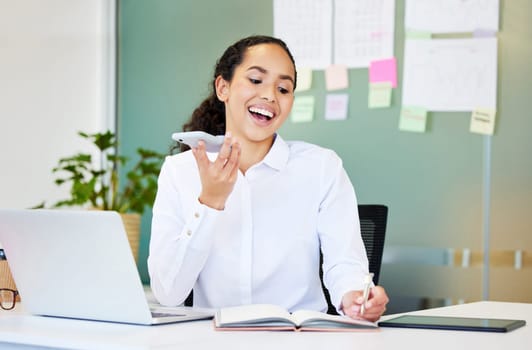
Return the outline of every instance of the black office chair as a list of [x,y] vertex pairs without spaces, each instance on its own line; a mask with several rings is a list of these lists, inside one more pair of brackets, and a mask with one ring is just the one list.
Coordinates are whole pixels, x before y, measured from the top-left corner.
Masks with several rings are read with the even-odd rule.
[[[373,281],[376,286],[378,284],[381,266],[384,244],[387,221],[388,208],[384,205],[358,205],[358,209],[361,229],[361,234],[366,250],[369,263],[369,271],[374,273]],[[327,301],[328,307],[327,314],[337,315],[336,307],[332,304],[329,292],[323,282],[323,272],[322,267],[323,259],[320,252],[320,268],[319,272],[323,290]]]
[[[369,264],[369,271],[374,273],[373,281],[376,285],[378,284],[384,245],[388,208],[384,205],[358,205],[358,209],[361,229],[361,233],[367,253]],[[319,272],[323,290],[327,301],[328,307],[327,313],[337,315],[336,309],[330,299],[330,295],[323,283],[323,272],[322,267],[323,259],[320,252],[320,263]],[[186,306],[193,306],[193,292],[191,292],[183,304]]]

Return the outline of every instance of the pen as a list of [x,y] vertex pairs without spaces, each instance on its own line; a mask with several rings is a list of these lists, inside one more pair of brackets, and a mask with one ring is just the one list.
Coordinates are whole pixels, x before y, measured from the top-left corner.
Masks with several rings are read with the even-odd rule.
[[370,288],[374,274],[375,273],[369,273],[369,274],[365,276],[364,281],[363,300],[363,304],[362,302],[360,310],[360,315],[363,315],[365,310],[365,305],[368,300]]

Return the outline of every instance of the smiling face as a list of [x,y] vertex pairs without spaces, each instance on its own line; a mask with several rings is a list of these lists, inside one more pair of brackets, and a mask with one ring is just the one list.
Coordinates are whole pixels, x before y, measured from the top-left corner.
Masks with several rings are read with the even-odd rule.
[[220,75],[216,80],[216,92],[219,99],[225,104],[226,116],[226,129],[242,142],[247,143],[255,143],[271,146],[274,133],[279,129],[290,113],[294,98],[295,68],[290,58],[284,49],[276,44],[269,43],[252,46],[247,49],[241,64],[235,68],[233,77],[231,81],[226,81]]

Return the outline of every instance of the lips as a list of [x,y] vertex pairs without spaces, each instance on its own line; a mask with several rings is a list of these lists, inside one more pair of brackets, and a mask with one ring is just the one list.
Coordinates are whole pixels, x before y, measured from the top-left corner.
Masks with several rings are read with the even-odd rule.
[[248,109],[248,110],[251,115],[256,119],[260,121],[269,121],[275,117],[275,113],[272,111],[268,109],[261,107],[253,106]]

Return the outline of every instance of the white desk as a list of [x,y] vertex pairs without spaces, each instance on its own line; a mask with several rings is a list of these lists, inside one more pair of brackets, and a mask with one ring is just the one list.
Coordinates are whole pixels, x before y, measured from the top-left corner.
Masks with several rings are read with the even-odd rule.
[[493,302],[478,302],[468,304],[418,311],[413,314],[525,319],[528,325],[508,333],[494,333],[454,331],[382,328],[376,332],[338,333],[308,332],[219,332],[213,330],[212,321],[203,321],[157,326],[136,326],[109,323],[28,316],[21,309],[23,305],[18,305],[14,311],[0,311],[0,349],[16,344],[22,344],[74,349],[198,349],[220,350],[249,349],[303,349],[307,350],[320,349],[380,349],[428,349],[432,350],[467,349],[508,349],[515,350],[532,348],[532,304]]

